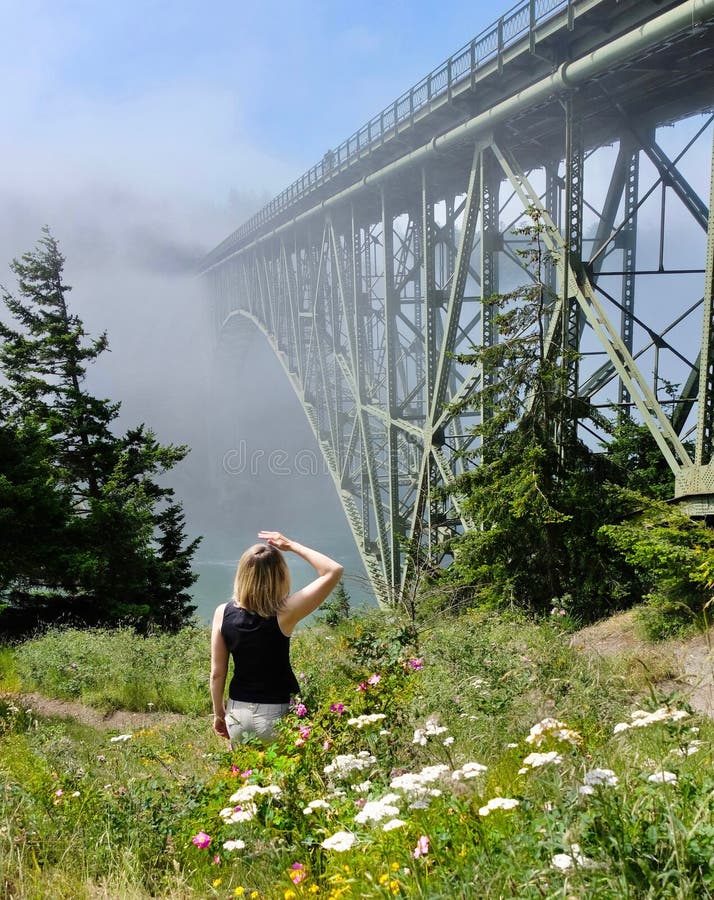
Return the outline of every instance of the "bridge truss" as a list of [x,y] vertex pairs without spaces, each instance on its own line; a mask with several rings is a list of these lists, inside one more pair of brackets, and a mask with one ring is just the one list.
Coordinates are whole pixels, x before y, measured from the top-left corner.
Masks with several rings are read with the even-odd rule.
[[210,254],[202,264],[219,332],[235,315],[249,319],[265,334],[294,387],[321,447],[379,602],[396,602],[410,573],[404,541],[418,542],[432,552],[469,523],[456,495],[443,494],[463,467],[462,452],[474,446],[478,403],[455,412],[455,405],[478,392],[483,372],[454,358],[499,340],[488,298],[528,281],[518,251],[524,240],[518,232],[530,207],[539,209],[556,262],[548,274],[554,297],[547,342],[554,359],[567,347],[579,351],[569,387],[583,414],[576,426],[592,440],[606,439],[586,410],[627,409],[648,426],[674,474],[674,494],[691,515],[714,515],[714,467],[711,463],[714,420],[714,220],[709,215],[713,197],[714,0],[651,3],[622,0],[525,0],[336,149]]

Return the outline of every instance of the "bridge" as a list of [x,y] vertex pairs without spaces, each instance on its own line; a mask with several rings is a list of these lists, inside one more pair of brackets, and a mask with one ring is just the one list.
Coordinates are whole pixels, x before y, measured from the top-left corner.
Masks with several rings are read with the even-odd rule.
[[324,455],[379,602],[392,603],[400,596],[409,573],[405,540],[437,550],[448,536],[471,525],[456,497],[443,493],[462,469],[461,452],[473,445],[478,403],[462,405],[482,384],[480,368],[460,364],[455,356],[499,341],[489,297],[529,280],[518,251],[524,239],[518,231],[529,208],[539,210],[554,260],[546,275],[554,297],[546,340],[553,358],[578,351],[569,382],[580,432],[600,437],[594,410],[626,409],[648,426],[673,473],[675,497],[690,515],[714,515],[714,423],[713,218],[714,0],[523,0],[336,147],[207,255],[201,266],[218,334],[237,316],[251,321],[263,332],[293,385]]

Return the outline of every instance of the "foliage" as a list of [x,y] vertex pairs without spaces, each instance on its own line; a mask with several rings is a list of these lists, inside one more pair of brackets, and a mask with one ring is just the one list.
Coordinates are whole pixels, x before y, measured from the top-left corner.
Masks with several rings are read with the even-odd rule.
[[[210,730],[210,716],[168,725],[155,721],[117,735],[63,721],[40,721],[32,710],[8,701],[0,706],[0,866],[6,896],[251,897],[255,900],[297,900],[315,895],[330,898],[543,897],[580,897],[681,898],[714,893],[711,755],[712,726],[672,697],[641,700],[644,682],[623,679],[621,670],[572,650],[558,616],[538,625],[512,613],[506,616],[480,611],[421,625],[418,635],[401,621],[357,614],[336,627],[312,626],[296,636],[296,670],[310,700],[289,714],[274,745],[246,744],[230,752]],[[49,669],[59,655],[78,656],[80,633],[64,633],[33,642],[38,669]],[[166,636],[168,655],[144,654],[159,681],[168,658],[181,659],[186,638]],[[96,643],[124,650],[130,633],[94,633]],[[57,690],[74,671],[57,667]],[[110,668],[106,677],[127,677]]]
[[330,626],[336,626],[347,619],[350,614],[350,596],[345,587],[342,580],[341,580],[328,599],[321,605],[320,610],[319,620]]
[[714,533],[703,525],[693,521],[674,507],[657,500],[643,500],[642,495],[622,490],[622,495],[633,511],[631,516],[620,524],[602,526],[601,533],[609,542],[638,572],[647,590],[645,598],[648,604],[641,612],[642,621],[648,633],[653,637],[667,637],[693,625],[706,625],[705,612],[711,598],[711,586],[706,565],[714,556]]
[[130,622],[145,627],[152,622],[178,629],[193,613],[188,590],[195,581],[190,562],[199,541],[188,542],[182,510],[161,478],[186,455],[187,447],[161,445],[143,424],[118,437],[112,431],[121,404],[92,396],[85,384],[88,369],[108,347],[106,333],[90,340],[79,317],[71,312],[66,297],[71,288],[63,282],[64,259],[55,240],[46,228],[36,248],[11,264],[18,280],[19,298],[4,290],[3,299],[15,326],[0,322],[0,366],[4,380],[0,393],[5,418],[0,427],[0,493],[4,516],[13,522],[13,529],[0,546],[0,589],[11,608],[2,615],[3,628],[12,628],[12,616],[21,629],[40,620],[69,620],[92,623]]
[[515,231],[529,239],[529,247],[520,251],[533,282],[510,293],[484,298],[485,307],[490,309],[499,341],[459,357],[460,361],[482,367],[482,388],[468,403],[479,408],[482,420],[475,430],[479,449],[465,453],[467,466],[453,487],[474,527],[452,541],[453,564],[436,578],[437,590],[446,589],[457,605],[516,606],[544,613],[554,607],[565,608],[572,621],[591,620],[640,599],[639,580],[622,558],[605,552],[596,535],[601,524],[617,520],[622,511],[619,496],[606,487],[621,474],[612,460],[592,450],[575,437],[575,417],[591,411],[575,409],[566,389],[578,356],[547,335],[559,333],[551,319],[558,313],[554,298],[543,281],[546,264],[553,261],[545,246],[548,232],[538,209],[530,209],[527,224]]

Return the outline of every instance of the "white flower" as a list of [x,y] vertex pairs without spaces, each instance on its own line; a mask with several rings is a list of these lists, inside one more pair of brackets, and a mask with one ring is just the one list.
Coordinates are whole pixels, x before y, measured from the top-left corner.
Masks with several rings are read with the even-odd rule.
[[330,804],[323,799],[317,799],[309,802],[303,810],[303,815],[309,815],[313,813],[315,809],[330,809]]
[[688,717],[689,713],[685,710],[672,709],[666,706],[658,709],[652,712],[648,712],[643,710],[635,710],[630,715],[632,723],[618,723],[613,730],[615,734],[619,733],[631,727],[646,727],[654,723],[670,721],[679,721],[684,718]]
[[245,848],[245,842],[239,839],[233,840],[226,840],[223,844],[224,850],[229,851],[234,851],[241,850]]
[[539,746],[549,738],[555,740],[569,743],[575,746],[579,745],[582,741],[581,736],[576,732],[568,728],[566,724],[552,717],[547,717],[532,727],[529,734],[525,739],[527,743]]
[[594,866],[594,861],[586,857],[581,853],[581,849],[578,844],[574,843],[570,846],[571,854],[566,853],[556,854],[551,861],[551,867],[564,871],[569,869],[576,865],[585,868],[589,868]]
[[356,792],[361,793],[366,793],[371,789],[372,784],[371,780],[368,779],[363,782],[353,785],[352,789]]
[[356,838],[351,832],[339,831],[330,837],[325,839],[321,844],[324,849],[331,850],[338,852],[344,852],[348,850],[354,845]]
[[348,724],[360,729],[376,723],[385,719],[387,715],[380,713],[375,713],[373,714],[369,714],[361,715],[357,717],[348,719]]
[[479,814],[482,816],[487,816],[494,810],[498,809],[507,811],[519,806],[519,800],[512,798],[504,798],[496,797],[489,800],[487,804],[479,809]]
[[667,771],[659,771],[648,776],[648,782],[669,784],[677,782],[677,774]]
[[257,785],[245,785],[239,789],[229,798],[229,802],[236,803],[248,802],[253,800],[257,796],[264,794],[280,795],[281,789],[276,785],[261,786]]
[[584,778],[584,784],[579,787],[579,793],[583,795],[591,795],[595,793],[595,786],[615,786],[619,783],[619,779],[612,770],[596,768],[585,773]]
[[700,740],[693,740],[683,748],[675,748],[670,751],[671,754],[680,757],[687,757],[697,753],[703,742]]
[[388,800],[389,796],[394,797],[394,795],[390,795],[379,800],[366,802],[360,811],[355,817],[355,821],[361,824],[369,822],[379,822],[390,817],[396,816],[399,812],[399,808],[391,804]]
[[455,780],[468,779],[476,778],[487,771],[487,767],[477,762],[468,762],[463,765],[462,768],[454,770],[451,777]]
[[524,767],[518,771],[520,775],[526,772],[528,767],[536,768],[551,764],[558,764],[563,761],[563,757],[555,751],[551,751],[544,753],[530,753],[523,761]]
[[453,736],[448,736],[450,737],[445,738],[443,742],[444,747],[445,746],[449,746],[454,743],[454,739],[455,740]]
[[355,755],[351,754],[339,755],[329,764],[324,767],[325,774],[343,778],[347,777],[352,771],[360,771],[369,768],[372,764],[376,763],[376,758],[366,751],[361,751]]
[[399,828],[407,824],[405,821],[398,818],[393,818],[387,822],[382,826],[382,830],[386,832]]
[[257,808],[255,804],[249,802],[242,806],[238,805],[234,807],[228,807],[221,810],[219,814],[225,823],[235,823],[251,821],[257,812]]
[[133,734],[129,733],[122,734],[109,738],[110,742],[124,742],[132,738]]

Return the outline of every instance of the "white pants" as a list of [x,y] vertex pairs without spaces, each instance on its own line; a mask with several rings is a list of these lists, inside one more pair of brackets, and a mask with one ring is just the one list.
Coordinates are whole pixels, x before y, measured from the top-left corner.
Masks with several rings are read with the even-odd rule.
[[257,737],[267,743],[275,739],[276,735],[275,727],[277,723],[287,712],[289,708],[289,703],[276,704],[260,703],[233,700],[229,698],[226,704],[226,724],[232,744],[240,744],[253,737]]

